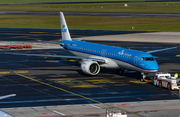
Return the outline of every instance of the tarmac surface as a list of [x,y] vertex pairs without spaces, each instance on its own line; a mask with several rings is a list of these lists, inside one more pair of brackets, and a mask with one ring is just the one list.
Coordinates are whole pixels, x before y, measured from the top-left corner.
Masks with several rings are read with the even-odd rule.
[[[122,110],[123,112],[127,112],[128,117],[147,116],[180,116],[179,95],[178,91],[170,91],[164,88],[160,88],[152,85],[152,81],[153,74],[149,74],[147,77],[147,82],[140,82],[141,75],[137,72],[127,70],[124,74],[117,74],[116,70],[102,69],[100,73],[96,76],[90,76],[83,74],[79,66],[80,66],[78,61],[71,59],[63,60],[59,58],[34,57],[28,56],[6,55],[1,52],[0,65],[0,95],[16,94],[18,96],[5,99],[0,101],[1,109],[2,110],[14,116],[19,117],[58,117],[62,116],[75,117],[104,117],[105,115],[106,109],[114,111]],[[100,32],[94,33],[90,31],[71,30],[72,37],[76,39],[79,38],[83,38],[88,41],[98,43],[144,51],[148,51],[177,46],[179,46],[179,33],[172,32],[151,32],[147,33],[137,32],[132,33],[123,31],[118,32],[108,31],[104,34]],[[35,53],[44,54],[72,55],[59,46],[60,45],[48,44],[44,45],[44,43],[35,40],[57,41],[61,38],[58,30],[51,30],[39,29],[35,30],[27,29],[10,29],[0,29],[0,34],[1,44],[8,44],[13,42],[20,43],[22,42],[27,43],[33,42],[33,49],[15,50],[10,50],[7,52]],[[176,72],[179,73],[180,69],[178,55],[180,51],[178,48],[173,50],[156,53],[153,54],[159,65],[161,71],[169,71],[173,76]],[[167,35],[178,42],[176,43],[172,42],[172,43],[162,40],[168,38]],[[149,36],[154,38],[158,41],[153,43],[149,40]],[[111,37],[109,41],[104,41],[104,36]],[[129,41],[135,38],[137,42]],[[129,40],[127,42],[122,40]]]
[[[157,17],[172,18],[180,18],[180,14],[174,13],[175,14],[161,13],[104,13],[98,12],[100,13],[91,12],[93,13],[89,12],[62,12],[65,14],[63,15],[79,16],[105,16],[120,17]],[[34,11],[36,12],[30,11],[0,11],[0,14],[8,14],[23,15],[59,15],[59,12],[42,12]]]
[[180,1],[178,0],[137,0],[139,1],[134,0],[128,1],[130,0],[125,0],[123,1],[99,1],[85,2],[42,2],[28,3],[0,3],[0,5],[19,5],[34,4],[77,4],[92,3],[121,3],[136,2],[171,2]]

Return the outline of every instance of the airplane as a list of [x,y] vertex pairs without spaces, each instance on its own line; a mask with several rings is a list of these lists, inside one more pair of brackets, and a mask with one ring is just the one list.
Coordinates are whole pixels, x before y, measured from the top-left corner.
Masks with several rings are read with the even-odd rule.
[[85,39],[73,40],[72,41],[64,16],[63,12],[60,12],[61,32],[62,38],[63,39],[58,42],[44,41],[40,40],[40,41],[45,42],[57,44],[59,44],[66,50],[76,56],[71,56],[51,55],[33,54],[13,53],[7,53],[5,54],[22,55],[36,56],[47,57],[52,57],[80,59],[81,68],[82,72],[89,75],[97,75],[100,71],[100,67],[104,68],[115,69],[119,72],[119,71],[124,72],[124,69],[128,69],[141,72],[142,76],[141,82],[142,81],[144,81],[147,73],[156,72],[159,70],[158,64],[157,62],[151,54],[152,53],[168,50],[173,49],[178,47],[174,47],[162,49],[146,52],[145,52],[129,49],[119,47],[115,47],[106,45],[92,43],[83,41]]

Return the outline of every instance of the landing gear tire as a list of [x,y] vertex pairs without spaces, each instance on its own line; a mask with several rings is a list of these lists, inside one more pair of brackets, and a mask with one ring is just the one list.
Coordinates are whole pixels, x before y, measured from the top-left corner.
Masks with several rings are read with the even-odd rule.
[[124,73],[124,69],[121,69],[121,73]]
[[162,82],[159,82],[159,87],[162,88]]
[[142,77],[140,81],[143,82],[145,82],[146,75],[143,73],[141,73]]
[[144,80],[143,78],[139,81],[144,82],[145,82],[145,78]]
[[123,72],[124,74],[124,69],[123,68],[121,69],[116,69],[117,74],[119,74],[120,70],[122,74]]
[[121,69],[116,69],[116,73],[119,74],[120,70]]

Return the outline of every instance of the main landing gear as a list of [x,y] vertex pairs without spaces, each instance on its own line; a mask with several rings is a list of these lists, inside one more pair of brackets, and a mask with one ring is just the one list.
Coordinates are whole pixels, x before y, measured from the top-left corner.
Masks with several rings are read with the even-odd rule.
[[117,74],[119,74],[119,72],[124,73],[124,69],[123,68],[121,69],[116,69]]

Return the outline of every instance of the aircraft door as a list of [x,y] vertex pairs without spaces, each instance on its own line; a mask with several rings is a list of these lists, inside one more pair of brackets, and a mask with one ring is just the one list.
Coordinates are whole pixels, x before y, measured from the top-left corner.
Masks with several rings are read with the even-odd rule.
[[137,65],[138,57],[139,56],[135,56],[134,61],[134,65]]
[[102,49],[101,52],[101,56],[104,57],[105,57],[107,49],[106,51],[106,49]]

